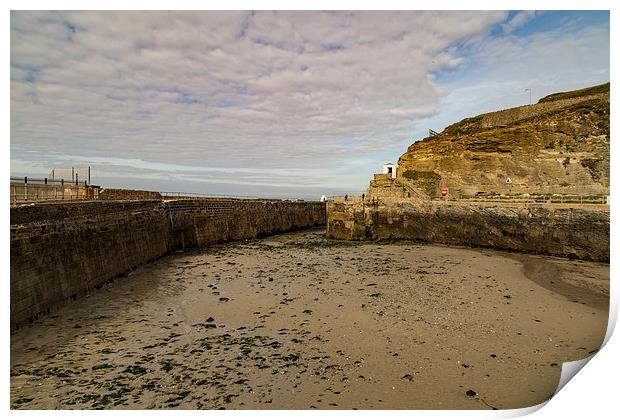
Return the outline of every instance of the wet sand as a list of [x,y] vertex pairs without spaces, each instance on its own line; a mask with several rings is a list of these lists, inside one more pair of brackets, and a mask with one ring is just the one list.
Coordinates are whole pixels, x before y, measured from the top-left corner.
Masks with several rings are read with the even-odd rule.
[[608,323],[609,265],[547,257],[402,242],[370,243],[327,241],[322,230],[309,230],[256,240],[225,244],[170,255],[117,281],[11,335],[11,407],[15,409],[160,409],[469,409],[514,408],[535,405],[551,397],[558,383],[562,362],[586,358],[600,347]]

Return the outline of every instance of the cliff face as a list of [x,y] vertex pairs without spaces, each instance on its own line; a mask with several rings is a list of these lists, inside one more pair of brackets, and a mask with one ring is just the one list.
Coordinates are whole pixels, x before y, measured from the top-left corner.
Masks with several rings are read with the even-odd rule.
[[542,99],[536,104],[480,115],[449,126],[437,136],[427,138],[412,144],[399,160],[398,177],[433,197],[439,195],[441,188],[449,187],[451,196],[472,196],[480,192],[491,193],[550,193],[573,194],[609,194],[610,105],[608,84],[591,88],[551,95]]

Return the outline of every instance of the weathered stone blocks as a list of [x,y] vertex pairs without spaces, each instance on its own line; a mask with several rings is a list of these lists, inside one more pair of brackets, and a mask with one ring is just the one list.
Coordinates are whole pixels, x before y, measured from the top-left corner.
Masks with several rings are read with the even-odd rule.
[[407,239],[463,246],[484,247],[513,251],[535,253],[605,262],[609,261],[609,237],[610,217],[608,209],[520,207],[487,206],[463,203],[449,204],[428,201],[415,202],[370,203],[350,202],[328,202],[327,236],[334,238],[350,240],[377,239]]
[[11,328],[15,328],[75,299],[130,270],[180,247],[201,246],[228,240],[246,239],[290,230],[326,224],[325,204],[313,202],[292,202],[261,200],[233,200],[192,199],[167,202],[157,200],[112,202],[49,203],[11,208],[10,280],[11,308]]

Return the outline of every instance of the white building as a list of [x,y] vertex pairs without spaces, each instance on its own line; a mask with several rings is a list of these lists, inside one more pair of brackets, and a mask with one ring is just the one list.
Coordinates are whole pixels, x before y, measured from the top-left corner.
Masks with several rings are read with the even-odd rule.
[[392,163],[387,163],[383,165],[383,173],[385,174],[389,174],[391,178],[396,178],[397,165],[396,165]]

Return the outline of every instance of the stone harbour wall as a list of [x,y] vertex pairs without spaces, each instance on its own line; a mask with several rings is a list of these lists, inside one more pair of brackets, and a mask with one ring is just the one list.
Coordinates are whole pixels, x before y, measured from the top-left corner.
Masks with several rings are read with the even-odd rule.
[[[95,213],[90,216],[84,215],[80,206],[73,207],[76,215],[59,218],[44,219],[24,224],[11,225],[10,266],[10,291],[11,323],[12,329],[79,297],[110,280],[162,255],[168,251],[170,233],[165,211],[161,203],[155,202],[135,208],[116,211]],[[52,204],[46,204],[46,212],[56,215]]]
[[15,225],[26,224],[36,222],[48,222],[52,220],[57,220],[69,218],[90,217],[103,214],[139,211],[152,208],[161,205],[161,200],[148,200],[126,201],[106,202],[94,200],[92,201],[86,201],[35,203],[12,207],[10,211],[10,216],[11,226]]
[[10,256],[10,297],[11,329],[15,329],[110,282],[136,268],[179,248],[207,245],[223,241],[244,239],[326,224],[325,203],[251,200],[191,199],[173,201],[149,200],[126,202],[105,202],[53,203],[15,207],[11,209]]
[[535,253],[605,262],[609,262],[609,252],[610,214],[608,209],[557,208],[529,207],[516,208],[463,203],[449,204],[430,202],[399,202],[374,204],[367,202],[329,202],[327,208],[327,237],[349,240],[406,239],[462,246],[483,247],[512,251]]
[[269,200],[203,199],[186,199],[168,202],[167,206],[173,230],[182,232],[181,238],[185,245],[194,246],[203,246],[222,241],[235,240],[258,237],[308,227],[324,225],[326,218],[325,204],[317,202],[296,202]]
[[121,189],[101,188],[99,191],[99,200],[144,200],[161,199],[162,197],[159,192],[139,190]]

